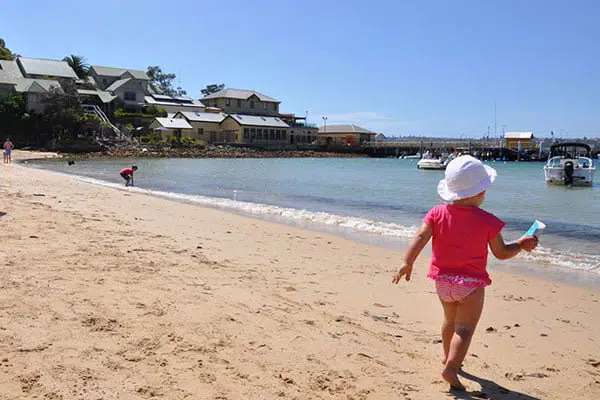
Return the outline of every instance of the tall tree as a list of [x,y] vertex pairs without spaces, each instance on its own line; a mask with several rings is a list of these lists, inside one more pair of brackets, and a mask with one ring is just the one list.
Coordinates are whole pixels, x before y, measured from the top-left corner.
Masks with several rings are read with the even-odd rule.
[[201,92],[204,96],[206,96],[224,89],[225,88],[225,84],[209,84],[211,85],[207,85],[206,88],[202,89]]
[[86,63],[86,59],[84,57],[76,55],[69,55],[71,56],[64,57],[62,61],[66,61],[80,79],[85,79],[88,75],[90,66]]
[[77,116],[82,112],[81,101],[73,84],[64,84],[62,88],[57,87],[53,87],[46,93],[42,95],[42,101],[44,104],[44,119],[49,129],[61,139],[65,137],[61,135],[68,131],[68,136],[75,137],[80,126]]
[[170,96],[179,96],[186,95],[186,91],[180,87],[174,88],[173,85],[173,81],[177,76],[173,73],[164,73],[159,66],[149,66],[147,69],[147,74],[151,80],[151,84],[156,88],[156,90],[162,94]]
[[0,37],[0,60],[13,60],[14,56],[12,52],[7,48],[6,49],[6,44],[4,40]]

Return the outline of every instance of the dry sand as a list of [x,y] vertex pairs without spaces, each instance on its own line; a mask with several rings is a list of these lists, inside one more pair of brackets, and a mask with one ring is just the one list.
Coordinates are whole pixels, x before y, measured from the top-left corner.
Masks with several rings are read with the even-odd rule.
[[470,379],[463,379],[470,392],[450,393],[441,379],[439,332],[442,314],[432,283],[425,278],[427,257],[421,257],[412,282],[393,287],[390,280],[403,254],[337,237],[191,205],[89,184],[76,179],[13,164],[0,167],[1,221],[0,360],[0,399],[142,399],[156,397],[167,399],[588,399],[600,399],[600,292],[492,271],[494,283],[488,290],[483,316],[464,365]]

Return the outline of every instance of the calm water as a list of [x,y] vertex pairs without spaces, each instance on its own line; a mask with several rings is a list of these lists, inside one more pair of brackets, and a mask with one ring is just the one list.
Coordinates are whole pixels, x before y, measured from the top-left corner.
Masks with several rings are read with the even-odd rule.
[[[124,186],[118,170],[135,162],[140,168],[135,177],[137,186],[128,190],[150,191],[155,195],[222,208],[317,229],[332,230],[383,244],[405,243],[427,210],[440,202],[436,192],[437,183],[443,176],[443,171],[423,171],[416,169],[416,160],[362,159],[179,159],[99,160],[77,161],[75,166],[68,166],[66,160],[53,160],[30,162],[34,166],[84,176],[87,181],[110,186]],[[547,223],[539,248],[533,254],[520,256],[520,263],[525,267],[532,264],[549,271],[576,271],[576,275],[600,280],[600,173],[593,188],[568,188],[545,185],[541,163],[515,163],[491,162],[498,172],[498,178],[489,192],[483,208],[497,215],[507,223],[504,233],[505,239],[514,239],[527,230],[535,218]]]

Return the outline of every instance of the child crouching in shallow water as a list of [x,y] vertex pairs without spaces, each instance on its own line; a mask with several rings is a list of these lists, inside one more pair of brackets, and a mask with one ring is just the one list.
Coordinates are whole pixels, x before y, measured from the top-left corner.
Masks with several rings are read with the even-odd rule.
[[485,198],[486,190],[492,185],[497,172],[472,156],[461,156],[451,161],[447,167],[444,178],[438,185],[438,193],[445,200],[452,203],[435,206],[428,212],[410,244],[402,264],[393,278],[393,283],[398,283],[403,276],[409,282],[412,273],[413,262],[432,237],[432,254],[428,275],[435,283],[445,316],[441,331],[442,335],[443,351],[442,361],[445,366],[442,372],[443,379],[455,389],[465,390],[458,378],[458,372],[467,353],[474,332],[482,312],[485,287],[492,283],[486,270],[487,265],[488,245],[495,257],[502,260],[514,257],[522,250],[531,251],[537,246],[537,238],[532,236],[523,237],[515,242],[506,244],[500,233],[505,224],[492,214],[479,208]]

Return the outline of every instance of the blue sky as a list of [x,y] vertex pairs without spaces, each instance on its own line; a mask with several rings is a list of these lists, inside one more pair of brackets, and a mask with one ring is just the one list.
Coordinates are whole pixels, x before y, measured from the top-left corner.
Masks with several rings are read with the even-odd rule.
[[600,86],[600,1],[513,0],[347,1],[280,0],[178,1],[173,2],[104,0],[98,8],[93,2],[0,0],[0,34],[12,51],[25,56],[60,59],[69,54],[83,55],[90,64],[145,69],[149,65],[160,65],[164,71],[177,73],[182,87],[195,97],[201,97],[200,89],[211,83],[225,83],[228,87],[252,89],[282,100],[281,111],[308,115],[309,122],[321,124],[323,115],[328,117],[327,123],[353,123],[390,135],[420,135],[482,137],[489,130],[494,135],[494,107],[496,103],[496,134],[500,135],[505,124],[507,130],[533,130],[537,136],[548,136],[551,130],[562,137],[599,136]]

